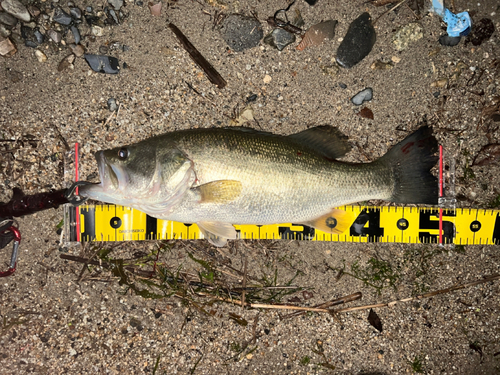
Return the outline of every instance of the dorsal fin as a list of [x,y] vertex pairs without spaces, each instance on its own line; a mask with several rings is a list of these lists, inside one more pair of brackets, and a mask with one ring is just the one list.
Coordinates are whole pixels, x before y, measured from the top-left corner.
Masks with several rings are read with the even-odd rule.
[[324,125],[308,129],[298,133],[287,136],[301,145],[313,150],[329,159],[336,159],[342,157],[351,149],[351,145],[347,141],[348,138],[336,128],[328,125]]

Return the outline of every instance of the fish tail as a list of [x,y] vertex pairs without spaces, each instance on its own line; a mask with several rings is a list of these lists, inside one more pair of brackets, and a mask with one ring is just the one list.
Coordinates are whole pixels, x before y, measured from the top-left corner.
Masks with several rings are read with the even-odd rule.
[[394,184],[392,196],[390,200],[396,203],[423,204],[431,204],[436,205],[438,202],[438,186],[437,179],[430,171],[436,164],[438,160],[437,152],[438,148],[438,143],[432,133],[432,129],[427,126],[423,126],[396,145],[383,156],[379,161],[391,168]]

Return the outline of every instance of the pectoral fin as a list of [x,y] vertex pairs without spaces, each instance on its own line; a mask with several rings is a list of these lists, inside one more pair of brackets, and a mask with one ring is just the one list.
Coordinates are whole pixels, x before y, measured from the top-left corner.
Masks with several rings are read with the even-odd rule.
[[234,200],[241,194],[242,186],[241,181],[231,180],[218,180],[201,185],[195,188],[200,194],[201,198],[200,203],[226,203],[230,202]]
[[333,209],[330,213],[327,214],[302,224],[313,227],[326,233],[338,234],[342,233],[350,227],[352,223],[352,214],[348,212],[341,210],[337,209]]
[[237,233],[233,225],[229,223],[203,221],[196,223],[205,237],[211,243],[215,246],[220,247],[224,246],[227,242],[227,239],[237,239]]

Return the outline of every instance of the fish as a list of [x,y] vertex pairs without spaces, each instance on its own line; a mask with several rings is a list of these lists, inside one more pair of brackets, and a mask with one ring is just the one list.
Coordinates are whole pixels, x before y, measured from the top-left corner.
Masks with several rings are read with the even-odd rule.
[[383,157],[368,163],[351,163],[339,161],[351,148],[346,136],[333,126],[321,125],[285,136],[243,127],[192,129],[171,132],[149,138],[137,143],[97,152],[95,156],[98,164],[100,182],[80,187],[79,195],[85,198],[131,207],[158,219],[197,224],[206,239],[215,246],[224,246],[228,239],[237,239],[237,232],[234,225],[253,224],[257,225],[291,223],[310,226],[325,232],[336,234],[344,232],[352,223],[352,215],[336,207],[374,199],[407,204],[438,204],[438,183],[431,170],[439,159],[436,154],[438,145],[430,127],[424,125],[394,146]]

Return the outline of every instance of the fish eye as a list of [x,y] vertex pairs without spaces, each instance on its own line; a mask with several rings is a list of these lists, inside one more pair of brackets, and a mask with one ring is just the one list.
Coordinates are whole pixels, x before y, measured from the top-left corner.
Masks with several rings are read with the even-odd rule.
[[118,150],[118,158],[123,161],[126,160],[129,155],[129,152],[127,148],[122,148]]

